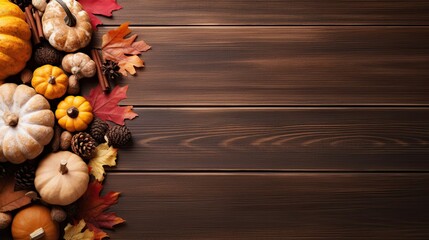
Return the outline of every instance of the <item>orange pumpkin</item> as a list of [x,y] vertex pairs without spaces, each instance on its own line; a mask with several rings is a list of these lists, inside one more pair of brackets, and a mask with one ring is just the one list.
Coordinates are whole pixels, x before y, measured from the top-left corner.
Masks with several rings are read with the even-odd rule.
[[[50,210],[46,207],[39,205],[33,205],[22,210],[17,213],[13,220],[12,225],[12,235],[14,240],[42,239],[45,240],[59,240],[59,228],[57,223],[53,221],[51,217]],[[37,236],[40,236],[43,235],[43,238],[37,238]]]
[[55,115],[58,120],[58,124],[64,129],[70,132],[80,131],[84,131],[86,129],[93,119],[92,108],[91,104],[84,97],[80,96],[67,96],[64,100],[59,103],[56,110]]
[[31,32],[29,26],[25,20],[25,15],[18,6],[6,0],[0,0],[0,32],[1,36],[0,41],[0,84],[2,84],[7,77],[19,73],[25,66],[27,61],[30,59],[32,50],[30,39],[31,39]]
[[61,68],[55,66],[49,65],[45,65],[38,68],[34,71],[33,76],[31,83],[35,89],[37,93],[41,94],[48,99],[54,99],[62,97],[66,93],[68,85],[68,78]]

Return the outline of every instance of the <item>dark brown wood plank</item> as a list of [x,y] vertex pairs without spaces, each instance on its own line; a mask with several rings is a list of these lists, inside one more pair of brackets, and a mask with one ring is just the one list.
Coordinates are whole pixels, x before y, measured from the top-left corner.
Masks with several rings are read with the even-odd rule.
[[203,0],[184,0],[178,1],[164,0],[128,1],[118,0],[124,9],[114,13],[114,18],[109,21],[103,20],[108,24],[119,24],[125,21],[129,21],[133,24],[156,25],[325,25],[329,24],[336,25],[403,25],[407,24],[418,25],[429,24],[429,2],[420,0],[403,1],[391,0],[355,0],[351,1],[337,0],[270,0],[266,1],[256,0],[219,0],[215,1]]
[[127,223],[109,235],[114,239],[399,239],[429,239],[429,210],[428,206],[429,198],[429,174],[140,174],[109,174],[105,191],[121,191],[122,195],[118,205],[112,209],[126,219]]
[[[429,66],[429,27],[241,27],[154,27],[152,28],[133,28],[134,32],[153,45],[153,50],[142,55],[147,64],[147,69],[138,72],[137,77],[126,79],[122,84],[130,84],[129,97],[123,104],[144,105],[321,105],[429,104]],[[108,29],[105,28],[97,34],[96,42],[100,40],[100,35]]]
[[137,108],[136,111],[141,117],[127,123],[133,134],[133,145],[120,150],[119,154],[118,167],[111,170],[277,170],[288,171],[301,170],[324,170],[355,171],[372,170],[425,171],[429,170],[429,108],[416,109],[326,108],[267,108],[163,108],[145,109]]

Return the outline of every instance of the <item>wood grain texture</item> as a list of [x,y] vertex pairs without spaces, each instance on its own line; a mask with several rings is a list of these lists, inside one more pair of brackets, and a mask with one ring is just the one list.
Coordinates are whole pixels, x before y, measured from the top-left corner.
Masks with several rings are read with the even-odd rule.
[[420,0],[402,1],[394,0],[355,0],[351,1],[339,0],[270,0],[266,1],[258,0],[219,0],[215,1],[201,0],[183,0],[179,1],[165,0],[130,1],[120,0],[118,2],[123,6],[123,10],[114,13],[114,18],[109,21],[103,20],[106,24],[119,24],[125,21],[129,21],[133,24],[154,25],[375,25],[425,25],[429,24],[429,2]]
[[427,108],[417,109],[392,109],[352,108],[348,109],[334,108],[218,108],[161,108],[147,109],[137,108],[136,111],[140,117],[127,123],[133,134],[133,145],[120,150],[118,164],[114,171],[127,170],[281,170],[289,171],[300,170],[320,170],[361,171],[366,170],[425,171],[429,170],[429,112]]
[[[429,105],[429,83],[429,27],[262,27],[152,27],[150,28],[133,28],[134,32],[153,45],[153,50],[143,54],[143,58],[147,63],[147,68],[138,72],[137,77],[132,77],[121,82],[130,86],[128,98],[123,104],[142,105],[186,105],[190,106],[225,105],[367,105],[382,104]],[[103,28],[96,37],[98,43],[102,33],[111,28]]]
[[429,213],[428,204],[429,198],[429,174],[111,174],[107,180],[105,192],[121,190],[122,194],[119,204],[112,209],[126,219],[127,223],[110,234],[113,239],[399,239],[429,239]]

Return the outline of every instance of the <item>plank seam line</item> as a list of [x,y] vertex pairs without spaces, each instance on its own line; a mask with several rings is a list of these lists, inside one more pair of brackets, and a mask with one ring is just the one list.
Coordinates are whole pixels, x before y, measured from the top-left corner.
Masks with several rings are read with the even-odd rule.
[[[279,27],[429,27],[429,24],[394,24],[390,25],[376,24],[346,24],[342,25],[332,24],[300,24],[302,25],[296,24],[265,24],[267,25],[261,24],[250,25],[236,24],[226,24],[222,25],[206,24],[197,25],[193,24],[189,25],[165,25],[159,24],[161,25],[153,24],[130,24],[130,27],[135,27],[160,28],[158,27],[165,28],[175,28],[175,27],[179,28],[183,27],[190,28],[215,27],[226,27],[224,28],[233,27],[246,27],[250,28],[257,27],[274,27],[272,28]],[[120,24],[104,24],[100,27],[118,27]]]
[[[231,109],[270,109],[268,108],[277,109],[339,109],[362,109],[366,110],[375,109],[383,109],[402,110],[407,109],[411,110],[414,109],[425,110],[429,110],[429,105],[133,105],[134,108],[158,109],[173,108],[181,109],[190,108],[200,109],[209,108],[215,109],[216,108],[222,109],[226,108]],[[127,106],[127,104],[119,104],[122,106]]]
[[129,170],[114,170],[110,169],[106,172],[115,173],[181,173],[185,174],[192,173],[200,173],[204,174],[217,173],[224,173],[233,174],[237,173],[262,174],[307,174],[305,173],[312,174],[428,174],[429,170],[245,170],[247,169],[239,170],[217,169],[191,170]]

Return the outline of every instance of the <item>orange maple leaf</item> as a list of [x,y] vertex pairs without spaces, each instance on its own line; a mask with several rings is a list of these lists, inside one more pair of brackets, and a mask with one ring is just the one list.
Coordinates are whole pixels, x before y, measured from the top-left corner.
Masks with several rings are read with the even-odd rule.
[[130,22],[122,23],[117,29],[112,30],[102,36],[102,48],[103,58],[106,60],[110,60],[118,63],[120,68],[119,72],[120,72],[125,76],[127,76],[127,72],[133,75],[136,73],[135,67],[144,67],[144,62],[137,55],[147,51],[152,48],[148,44],[143,41],[136,41],[137,34],[132,35],[128,38],[124,38],[132,32],[128,27]]
[[117,203],[119,196],[120,192],[109,192],[104,196],[100,198],[100,193],[103,187],[103,185],[97,181],[92,181],[89,185],[87,190],[83,196],[77,201],[78,210],[75,221],[79,221],[79,219],[84,219],[89,229],[94,232],[94,239],[102,239],[109,236],[100,228],[114,229],[112,228],[116,225],[125,222],[125,220],[119,217],[113,212],[105,212],[109,207]]

